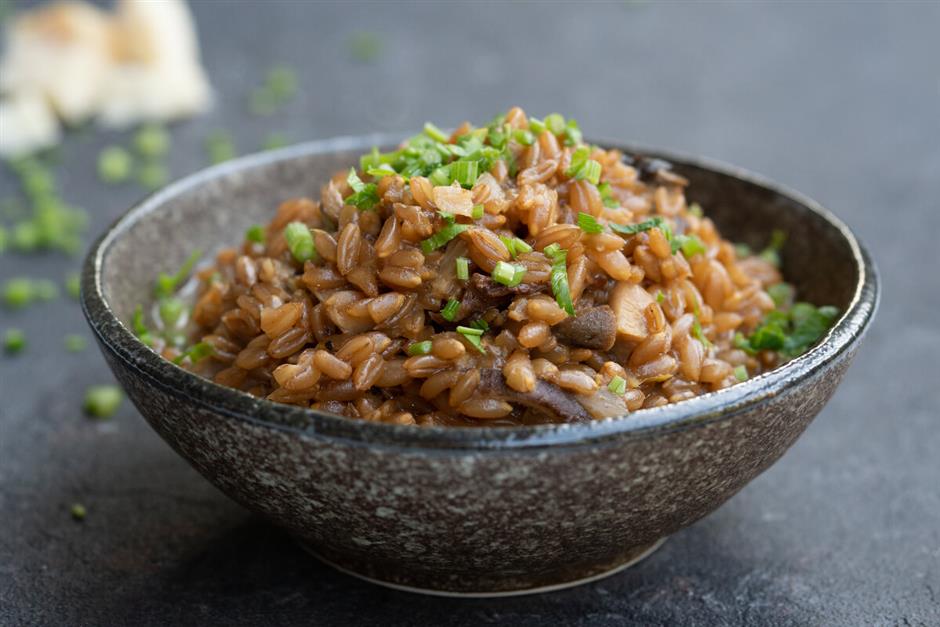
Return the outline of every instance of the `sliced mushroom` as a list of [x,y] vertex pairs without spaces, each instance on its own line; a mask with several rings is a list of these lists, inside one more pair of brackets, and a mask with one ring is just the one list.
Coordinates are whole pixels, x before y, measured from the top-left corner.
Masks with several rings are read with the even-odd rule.
[[557,422],[586,422],[591,420],[591,416],[575,398],[554,385],[545,381],[539,380],[533,392],[521,393],[513,390],[506,385],[502,372],[496,369],[486,369],[481,371],[481,378],[480,383],[475,392],[475,396],[489,398],[494,398],[534,408],[552,417]]
[[575,317],[569,318],[553,328],[556,337],[566,343],[597,350],[608,350],[615,344],[617,333],[617,318],[608,304],[579,311]]
[[654,302],[648,292],[638,285],[620,280],[610,294],[609,303],[616,317],[617,323],[617,332],[622,338],[637,342],[643,340],[649,335],[649,331],[644,311],[648,305]]

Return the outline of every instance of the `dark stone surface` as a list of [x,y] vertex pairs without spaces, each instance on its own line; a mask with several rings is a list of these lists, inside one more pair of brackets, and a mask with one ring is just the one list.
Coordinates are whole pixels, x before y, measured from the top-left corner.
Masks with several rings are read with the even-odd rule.
[[[513,624],[761,624],[937,624],[940,620],[940,399],[936,384],[940,282],[932,261],[940,226],[936,189],[940,166],[938,4],[658,5],[491,5],[451,7],[203,2],[196,6],[207,62],[221,99],[214,114],[175,127],[171,169],[178,176],[202,165],[202,138],[217,126],[235,130],[241,151],[254,149],[268,131],[282,131],[292,139],[417,127],[428,117],[443,125],[482,119],[516,102],[539,115],[554,109],[578,118],[589,135],[619,137],[710,155],[757,170],[813,196],[838,213],[869,245],[882,270],[884,289],[880,315],[836,397],[784,458],[713,515],[675,537],[641,566],[598,583],[560,593],[512,599],[462,601],[422,597],[385,590],[341,575],[304,555],[284,534],[257,521],[212,488],[168,448],[127,404],[111,422],[93,423],[79,415],[83,387],[112,379],[97,353],[65,354],[60,336],[85,329],[76,303],[63,300],[0,316],[0,329],[17,325],[31,338],[25,355],[0,361],[0,624]],[[126,136],[102,133],[68,138],[59,172],[65,198],[89,209],[97,232],[141,194],[134,186],[107,188],[95,180],[93,157],[101,146]],[[268,66],[288,62],[300,71],[305,93],[274,118],[253,118],[245,112],[246,94]],[[21,274],[59,278],[78,262],[54,255],[29,257],[0,256],[0,281]],[[350,61],[347,39],[357,29],[381,32],[387,55],[374,65]],[[67,508],[78,500],[89,508],[83,524],[71,521]],[[2,173],[0,198],[13,192],[13,179]]]

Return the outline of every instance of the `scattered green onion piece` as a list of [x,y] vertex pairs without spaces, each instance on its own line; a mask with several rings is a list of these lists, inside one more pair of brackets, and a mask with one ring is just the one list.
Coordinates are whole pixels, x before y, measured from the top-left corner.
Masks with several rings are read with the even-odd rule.
[[135,335],[145,344],[152,347],[153,345],[153,341],[152,336],[144,321],[143,309],[141,305],[138,305],[135,309],[132,319],[132,329]]
[[457,332],[465,335],[482,336],[485,330],[475,327],[459,326],[456,328]]
[[245,237],[246,240],[254,243],[263,244],[265,240],[265,228],[261,225],[253,225],[246,230]]
[[445,306],[442,309],[440,313],[445,320],[452,322],[456,319],[457,313],[460,307],[460,302],[454,299],[449,299]]
[[134,136],[133,142],[135,150],[143,157],[152,158],[164,156],[169,151],[170,143],[170,137],[165,128],[157,124],[149,123],[141,127]]
[[450,166],[443,166],[435,169],[428,177],[431,183],[437,186],[441,186],[448,185],[451,181],[450,170]]
[[9,280],[4,284],[3,293],[4,304],[11,309],[20,309],[29,305],[36,297],[33,282],[27,278],[15,278]]
[[518,129],[513,132],[513,139],[518,143],[525,146],[528,146],[533,144],[535,140],[533,133],[527,130],[522,129]]
[[484,319],[479,319],[472,321],[469,325],[471,328],[478,329],[484,332],[489,329],[489,325]]
[[566,176],[571,177],[576,177],[579,172],[589,158],[590,154],[590,148],[586,146],[581,146],[572,153],[569,166],[565,173]]
[[792,301],[795,294],[795,290],[793,286],[785,282],[782,282],[769,286],[766,290],[768,294],[774,302],[777,308],[783,308],[789,306]]
[[466,327],[458,327],[458,331],[465,339],[469,343],[473,346],[480,352],[485,354],[486,351],[482,344],[482,340],[481,335],[472,334],[467,331],[476,331],[479,329],[475,329]]
[[664,302],[665,298],[664,294],[661,290],[657,292],[656,298],[656,302],[660,304]]
[[734,375],[737,381],[741,382],[746,381],[749,377],[746,367],[742,364],[734,367]]
[[179,299],[174,297],[168,297],[161,300],[159,304],[159,315],[164,324],[168,328],[176,327],[187,306]]
[[426,341],[416,342],[410,345],[407,350],[407,353],[411,356],[425,355],[430,353],[432,348],[432,340],[424,340]]
[[423,129],[425,134],[435,141],[442,143],[449,143],[449,136],[443,131],[431,122],[426,122]]
[[550,132],[557,136],[562,135],[566,129],[564,117],[560,114],[556,113],[552,113],[544,118],[544,125]]
[[733,337],[732,344],[735,348],[742,350],[749,355],[753,355],[757,352],[752,347],[749,340],[740,332],[736,332]]
[[586,180],[594,185],[598,184],[602,170],[602,165],[597,161],[592,159],[588,159],[576,175],[575,178]]
[[104,182],[114,184],[123,182],[127,180],[131,174],[133,163],[132,157],[125,149],[118,146],[108,146],[99,153],[98,160],[98,174],[100,179]]
[[382,164],[376,167],[371,167],[364,169],[367,174],[375,178],[381,178],[388,175],[393,175],[397,173],[390,165],[386,164]]
[[296,93],[298,80],[295,72],[291,68],[284,66],[276,66],[268,71],[266,83],[266,87],[273,96],[277,103],[281,104],[290,98]]
[[83,406],[86,413],[90,416],[95,418],[104,419],[110,418],[116,411],[120,405],[123,399],[123,394],[120,388],[114,385],[94,385],[87,389]]
[[552,291],[558,305],[570,315],[575,315],[573,303],[568,282],[566,261],[567,257],[567,251],[563,249],[556,243],[548,246],[543,250],[552,260],[552,266],[550,278]]
[[361,181],[354,168],[351,168],[347,177],[347,182],[354,191],[354,193],[344,199],[345,204],[354,206],[361,210],[368,210],[373,208],[379,201],[376,184],[372,183],[367,184]]
[[472,212],[471,216],[473,220],[479,220],[483,218],[484,214],[484,207],[481,203],[473,206]]
[[613,197],[613,193],[610,184],[606,182],[598,184],[598,191],[600,192],[603,205],[608,208],[616,208],[620,206],[620,203]]
[[577,220],[578,224],[582,231],[589,234],[594,234],[601,233],[604,229],[602,225],[598,223],[595,217],[585,212],[579,212]]
[[701,240],[694,234],[692,235],[681,235],[676,237],[673,241],[678,243],[678,245],[685,257],[690,259],[698,254],[703,254],[707,252],[707,249]]
[[168,275],[162,272],[158,275],[155,287],[155,294],[157,298],[164,298],[173,294],[186,279],[202,255],[201,250],[195,250],[174,275]]
[[516,237],[512,239],[514,251],[516,255],[525,254],[533,251],[532,246],[520,238]]
[[72,298],[77,300],[80,296],[81,284],[80,275],[77,273],[69,273],[65,279],[65,285],[66,293]]
[[6,330],[3,343],[4,351],[9,354],[15,354],[20,352],[26,347],[26,337],[22,330],[14,328]]
[[458,280],[464,280],[464,281],[469,279],[469,259],[464,257],[458,257],[456,260],[456,276]]
[[611,380],[608,385],[608,390],[617,395],[624,395],[626,391],[626,380],[619,376],[614,376]]
[[500,242],[502,242],[509,252],[511,257],[515,259],[516,255],[515,246],[513,238],[507,236],[499,235]]
[[704,214],[702,207],[697,203],[693,202],[688,209],[689,213],[697,217],[701,218]]
[[66,351],[74,353],[83,351],[86,347],[87,343],[84,336],[76,334],[69,334],[64,337],[64,344]]
[[421,242],[422,251],[427,254],[445,245],[469,227],[469,225],[465,225],[453,223],[448,223],[440,230],[430,237]]
[[545,123],[541,120],[537,118],[529,118],[528,121],[529,130],[536,135],[541,134],[546,128]]
[[614,223],[610,223],[609,226],[613,231],[623,234],[630,235],[649,230],[653,228],[660,228],[665,224],[663,219],[657,216],[638,223],[626,225],[622,225]]
[[768,245],[760,254],[760,258],[766,261],[772,265],[779,268],[781,264],[780,252],[785,244],[787,237],[785,232],[778,229],[774,229],[771,235],[771,239]]
[[706,337],[702,329],[697,313],[696,312],[692,326],[692,335],[702,343],[706,347],[710,346],[711,344],[710,340]]
[[188,348],[185,352],[174,359],[174,363],[178,365],[182,363],[185,359],[189,359],[192,364],[194,364],[211,355],[216,351],[212,345],[205,342],[200,342]]
[[578,123],[572,119],[567,121],[565,129],[565,144],[571,146],[581,143],[582,139],[582,135]]
[[491,274],[492,279],[496,282],[509,287],[515,287],[520,283],[526,272],[526,267],[519,265],[515,265],[502,261],[498,261]]
[[285,227],[284,234],[288,247],[295,260],[301,263],[317,259],[317,253],[310,229],[304,223],[295,221],[290,223]]
[[79,503],[76,503],[71,506],[70,510],[70,514],[73,519],[77,521],[82,521],[86,518],[87,510],[85,506]]
[[451,178],[465,188],[471,188],[474,184],[478,176],[478,163],[475,161],[462,161],[453,162],[451,169]]

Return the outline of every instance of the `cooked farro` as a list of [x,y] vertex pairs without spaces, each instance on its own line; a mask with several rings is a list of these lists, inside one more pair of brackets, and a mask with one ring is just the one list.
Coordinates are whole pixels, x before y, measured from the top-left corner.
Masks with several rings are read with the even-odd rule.
[[[540,121],[515,108],[483,128],[463,124],[443,143],[435,126],[405,143],[396,153],[364,155],[357,171],[339,173],[324,184],[319,201],[303,198],[282,203],[267,228],[255,228],[240,246],[218,252],[215,263],[198,271],[181,295],[194,294],[192,313],[178,328],[166,328],[156,316],[152,344],[167,357],[219,383],[274,400],[366,420],[418,425],[503,425],[600,419],[676,402],[733,385],[803,352],[823,335],[838,313],[832,308],[796,303],[777,266],[781,239],[758,255],[722,239],[713,223],[685,197],[687,182],[663,162],[583,144],[577,125],[554,114]],[[135,331],[147,330],[142,319],[135,318]],[[198,343],[185,350],[187,336]]]

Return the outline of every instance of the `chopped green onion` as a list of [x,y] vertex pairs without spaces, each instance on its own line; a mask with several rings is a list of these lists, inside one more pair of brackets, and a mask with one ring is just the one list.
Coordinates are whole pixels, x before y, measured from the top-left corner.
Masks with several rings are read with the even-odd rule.
[[295,221],[288,224],[284,231],[285,240],[292,255],[296,261],[303,263],[309,260],[315,260],[317,257],[317,253],[310,229],[304,223]]
[[601,196],[602,202],[603,205],[608,208],[616,208],[620,206],[620,203],[613,197],[613,193],[610,184],[606,182],[598,184],[598,190]]
[[66,293],[71,297],[77,300],[80,296],[81,284],[80,275],[77,273],[69,273],[65,279],[65,285]]
[[589,234],[595,234],[600,233],[604,230],[602,225],[598,223],[595,217],[585,212],[579,212],[577,220],[578,224],[582,231]]
[[261,225],[253,225],[246,230],[245,239],[248,241],[256,243],[263,244],[265,240],[265,228]]
[[449,299],[445,306],[441,309],[441,316],[446,320],[452,322],[456,319],[457,313],[460,307],[460,302],[454,299]]
[[385,176],[397,174],[393,168],[387,164],[382,164],[375,167],[370,167],[363,169],[367,174],[375,178],[381,178]]
[[457,332],[465,335],[482,336],[485,330],[475,327],[459,326],[456,328]]
[[164,156],[168,152],[170,145],[170,136],[162,126],[152,123],[147,123],[138,130],[133,139],[134,147],[139,154],[144,157],[151,158]]
[[512,135],[514,140],[518,143],[522,145],[528,146],[534,143],[535,139],[533,133],[527,130],[521,129],[516,129]]
[[416,342],[410,345],[407,350],[407,353],[411,356],[425,355],[431,352],[432,346],[432,340],[424,340],[426,341]]
[[565,129],[565,144],[571,146],[579,144],[582,140],[582,135],[578,123],[572,119],[567,121]]
[[692,326],[692,335],[701,342],[706,348],[712,344],[705,335],[702,329],[697,313],[696,312]]
[[545,247],[543,251],[552,260],[552,266],[550,278],[552,291],[558,305],[570,315],[575,315],[573,303],[568,282],[566,261],[567,257],[567,250],[561,249],[557,242]]
[[541,120],[537,118],[529,118],[528,121],[529,130],[536,135],[541,134],[546,128],[545,123]]
[[624,395],[626,391],[626,380],[619,376],[614,376],[611,380],[608,385],[608,390],[617,395]]
[[613,231],[623,234],[632,235],[655,228],[662,228],[665,223],[663,218],[657,216],[638,223],[626,225],[622,225],[614,223],[610,223],[609,226]]
[[108,146],[99,153],[98,160],[98,174],[100,179],[105,182],[114,184],[123,182],[127,180],[131,174],[133,163],[131,155],[125,149],[118,146]]
[[291,68],[284,66],[277,66],[270,69],[267,74],[265,87],[273,97],[277,104],[281,104],[290,98],[296,93],[297,87],[297,77],[295,72]]
[[473,220],[478,220],[483,218],[484,212],[484,207],[481,203],[473,206],[472,212],[471,216]]
[[768,245],[760,254],[760,258],[779,268],[781,265],[780,253],[786,241],[787,237],[786,232],[778,229],[774,229],[771,235],[771,239]]
[[451,166],[443,166],[435,169],[428,177],[431,183],[437,186],[442,186],[447,185],[452,181],[450,174]]
[[465,340],[473,346],[480,352],[485,354],[486,351],[482,344],[482,340],[481,335],[472,334],[468,331],[476,331],[476,329],[465,327],[458,327],[458,331],[463,336]]
[[82,521],[86,518],[87,512],[86,507],[80,503],[76,503],[71,506],[70,510],[70,514],[74,520],[78,521]]
[[674,238],[672,243],[674,248],[678,247],[686,257],[690,259],[696,255],[706,253],[707,249],[698,236],[694,235],[679,235]]
[[512,240],[514,250],[516,255],[532,252],[532,246],[523,240],[517,237]]
[[159,298],[163,298],[169,296],[174,293],[189,275],[195,265],[202,255],[201,250],[195,250],[179,269],[177,273],[173,275],[168,275],[162,272],[158,275],[155,287],[155,295]]
[[426,122],[424,126],[424,132],[427,136],[436,141],[442,143],[449,143],[449,136],[435,125],[430,122]]
[[22,330],[14,328],[11,328],[6,331],[4,335],[4,340],[3,344],[5,352],[9,354],[15,354],[23,350],[26,345],[26,337]]
[[136,177],[138,184],[148,190],[154,190],[164,185],[170,177],[165,166],[160,163],[152,162],[146,163],[140,166],[136,173]]
[[120,388],[114,385],[94,385],[87,389],[83,406],[86,413],[91,416],[96,418],[103,419],[110,418],[116,411],[122,402],[123,394]]
[[448,223],[440,230],[428,238],[421,242],[422,251],[427,254],[445,245],[461,233],[469,228],[469,225],[465,225],[453,223]]
[[746,367],[742,364],[734,367],[734,375],[737,381],[741,382],[746,381],[749,377]]
[[526,272],[526,267],[519,265],[515,265],[502,261],[498,261],[491,274],[492,279],[496,282],[509,287],[515,287],[520,283]]
[[697,203],[693,202],[688,209],[689,213],[697,217],[701,218],[704,212],[701,206]]
[[664,302],[665,298],[664,294],[661,290],[657,292],[656,298],[656,302],[660,304]]
[[473,321],[469,325],[471,328],[478,329],[482,331],[485,331],[489,329],[489,325],[484,319],[478,319]]
[[782,282],[769,286],[766,290],[768,294],[774,302],[777,308],[784,308],[790,304],[795,294],[795,288],[791,285],[785,282]]
[[471,188],[474,184],[478,176],[478,163],[475,161],[461,161],[453,162],[451,170],[451,178],[456,181],[465,188]]
[[756,352],[752,347],[748,338],[744,336],[741,332],[736,332],[733,337],[732,344],[735,348],[742,350],[750,355],[754,355]]
[[561,135],[566,131],[565,119],[561,114],[553,113],[544,118],[544,125],[550,132],[557,136]]
[[164,324],[168,328],[173,328],[177,325],[187,306],[179,299],[174,297],[168,297],[161,300],[159,304],[159,311],[160,317]]
[[34,282],[33,289],[35,298],[40,301],[51,301],[58,297],[58,286],[53,281],[46,279],[39,279]]
[[8,280],[4,285],[3,292],[3,297],[5,305],[12,309],[19,309],[25,307],[31,303],[36,296],[33,282],[27,278],[16,278]]
[[87,343],[84,336],[76,334],[69,334],[64,337],[64,343],[65,349],[69,352],[82,352],[86,347]]
[[178,365],[182,363],[184,359],[188,359],[194,364],[211,355],[216,351],[212,345],[205,342],[200,342],[188,348],[185,352],[174,359],[174,363]]
[[590,148],[586,146],[580,146],[571,155],[570,164],[568,168],[565,172],[565,175],[571,177],[575,177],[589,158],[590,154]]
[[462,257],[458,257],[456,260],[456,275],[457,279],[462,280],[469,280],[469,259]]
[[576,179],[581,179],[586,180],[594,185],[598,184],[602,170],[602,165],[597,161],[592,159],[588,159],[575,176]]

